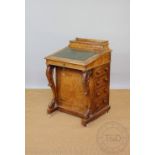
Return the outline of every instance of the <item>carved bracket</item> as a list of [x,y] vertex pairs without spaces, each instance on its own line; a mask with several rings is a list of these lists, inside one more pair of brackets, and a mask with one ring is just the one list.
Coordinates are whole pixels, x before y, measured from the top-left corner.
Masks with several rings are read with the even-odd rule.
[[50,86],[53,93],[53,98],[51,102],[48,107],[48,111],[46,112],[51,113],[51,110],[52,112],[55,107],[56,102],[56,98],[57,94],[56,93],[56,89],[53,78],[54,66],[48,65],[47,64],[46,74],[49,84],[48,85]]
[[[91,70],[84,72],[83,75],[83,79],[84,91],[85,89],[84,94],[86,95],[90,95],[89,92],[90,94],[89,90],[90,92],[89,83],[91,74],[92,76],[93,71]],[[89,106],[84,115],[85,118],[83,119],[82,124],[85,125],[86,125],[86,122],[85,121],[91,117],[93,112],[94,106],[93,98],[94,97],[90,96],[90,102]]]
[[84,91],[84,95],[88,95],[89,93],[89,80],[92,73],[92,70],[90,70],[83,73],[83,81]]

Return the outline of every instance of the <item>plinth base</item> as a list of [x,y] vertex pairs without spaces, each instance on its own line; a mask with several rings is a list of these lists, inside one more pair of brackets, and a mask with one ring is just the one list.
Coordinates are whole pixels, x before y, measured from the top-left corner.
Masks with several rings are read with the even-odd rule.
[[96,119],[100,116],[104,114],[110,110],[110,106],[108,105],[106,106],[100,110],[92,114],[88,117],[86,119],[85,115],[80,113],[71,111],[64,108],[60,106],[55,107],[51,108],[48,107],[47,112],[49,114],[50,114],[57,110],[62,112],[67,113],[72,115],[77,116],[81,118],[82,118],[81,124],[84,126],[87,126],[88,123]]

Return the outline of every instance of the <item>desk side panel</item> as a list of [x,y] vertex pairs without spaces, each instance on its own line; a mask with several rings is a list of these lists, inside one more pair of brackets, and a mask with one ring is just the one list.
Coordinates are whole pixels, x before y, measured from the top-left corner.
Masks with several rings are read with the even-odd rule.
[[[56,70],[56,80],[58,99],[58,106],[63,108],[64,109],[68,110],[66,111],[71,111],[83,114],[87,111],[88,107],[89,107],[90,101],[89,95],[85,95],[84,92],[84,87],[83,82],[82,71],[60,67],[57,67]],[[91,83],[92,79],[90,79],[90,86],[91,88]]]

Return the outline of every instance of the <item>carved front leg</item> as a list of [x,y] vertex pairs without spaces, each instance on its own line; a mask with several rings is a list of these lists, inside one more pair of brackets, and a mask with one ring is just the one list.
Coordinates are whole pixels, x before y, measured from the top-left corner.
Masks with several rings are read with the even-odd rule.
[[56,93],[56,89],[53,78],[54,66],[48,65],[47,64],[46,74],[49,84],[48,85],[50,86],[53,93],[53,98],[49,105],[48,106],[47,113],[51,113],[56,110],[56,98],[57,94]]
[[92,72],[90,69],[89,71],[83,72],[83,83],[84,91],[84,95],[88,95],[89,93],[89,79],[92,73]]
[[[90,77],[92,74],[92,70],[88,70],[90,71],[83,72],[83,83],[84,91],[84,95],[89,95],[90,101],[91,102],[92,102],[91,98],[90,93],[89,83],[90,81]],[[86,125],[85,121],[88,119],[91,113],[91,111],[92,103],[90,103],[90,104],[84,115],[85,118],[82,120],[82,123],[85,127]]]

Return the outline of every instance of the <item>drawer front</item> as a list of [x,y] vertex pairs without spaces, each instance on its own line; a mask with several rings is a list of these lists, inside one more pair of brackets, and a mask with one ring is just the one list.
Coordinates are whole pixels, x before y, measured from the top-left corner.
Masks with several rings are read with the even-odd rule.
[[95,88],[98,89],[102,87],[105,87],[108,83],[108,75],[103,75],[102,77],[98,78],[95,79]]
[[109,69],[109,64],[104,64],[106,65],[103,65],[94,69],[94,77],[97,78],[104,75],[108,75]]
[[103,97],[105,98],[97,99],[95,101],[96,109],[95,107],[96,111],[102,110],[101,109],[107,105],[108,105],[108,98],[107,97]]
[[95,93],[95,97],[98,98],[103,97],[108,95],[108,89],[106,87],[102,87],[102,88],[96,90]]
[[104,86],[105,82],[104,83],[104,78],[102,76],[101,78],[95,79],[95,88],[99,88],[103,86]]
[[104,74],[103,67],[99,67],[94,70],[94,74],[95,78],[102,76]]

